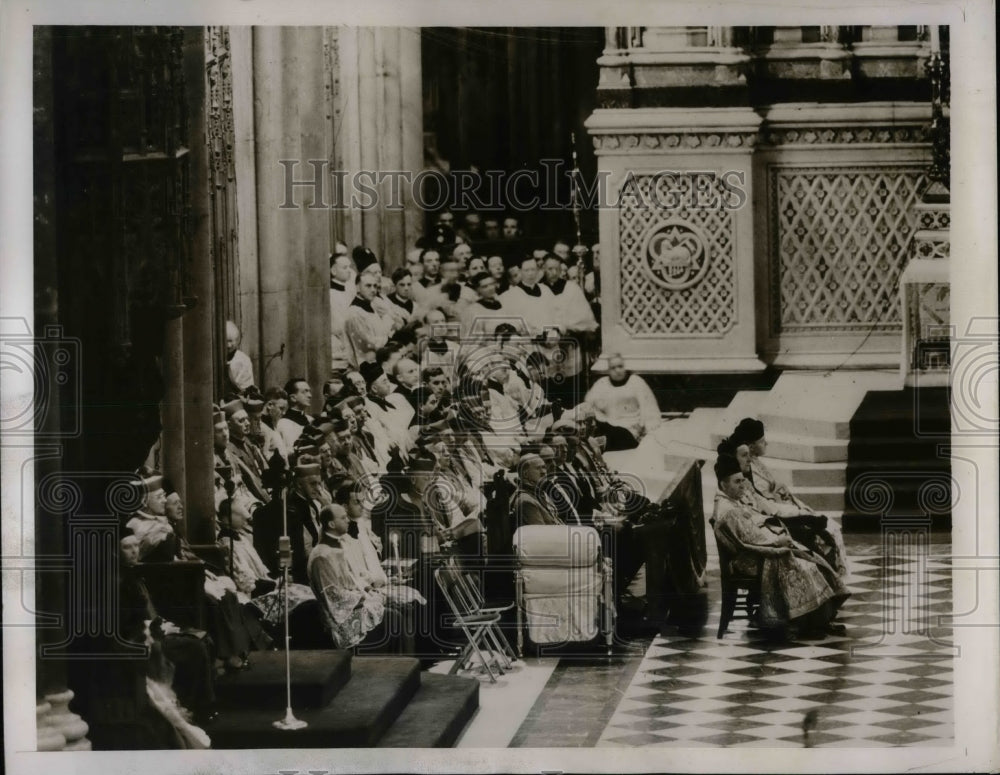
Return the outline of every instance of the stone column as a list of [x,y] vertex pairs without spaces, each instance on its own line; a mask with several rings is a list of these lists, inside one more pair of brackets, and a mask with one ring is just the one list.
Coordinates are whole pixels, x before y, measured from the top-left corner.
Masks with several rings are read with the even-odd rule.
[[[184,404],[184,350],[183,317],[167,320],[164,353],[165,392],[161,404],[161,449],[162,471],[165,476],[173,485],[186,503],[185,429],[184,424],[185,409]],[[184,520],[188,519],[187,509]]]
[[189,128],[192,243],[188,271],[191,293],[198,301],[183,319],[183,403],[185,508],[189,541],[194,545],[215,544],[214,470],[212,405],[215,368],[213,343],[214,287],[213,269],[210,258],[209,181],[204,103],[205,95],[205,67],[204,38],[199,27],[185,35],[184,63],[190,109]]
[[[410,193],[410,187],[387,176],[378,181],[371,176],[399,172],[416,175],[423,167],[422,123],[422,90],[419,28],[387,28],[340,27],[337,36],[335,93],[333,117],[335,169],[347,171],[348,178],[361,173],[366,185],[378,191],[376,203],[366,196],[359,196],[360,207],[352,207],[343,215],[341,239],[350,247],[361,244],[373,249],[386,271],[405,264],[405,253],[421,235],[423,219]],[[344,193],[349,197],[350,186]]]
[[754,310],[753,180],[752,159],[761,117],[748,108],[662,109],[596,110],[585,124],[593,137],[600,175],[607,173],[605,203],[600,212],[602,295],[602,328],[605,353],[622,352],[630,369],[642,372],[753,372],[765,368],[756,353]]
[[255,379],[262,392],[266,387],[261,379],[262,370],[268,354],[261,351],[263,321],[260,316],[260,298],[257,238],[257,202],[255,156],[253,60],[252,27],[233,27],[229,29],[232,87],[232,117],[234,140],[233,154],[236,191],[238,257],[240,284],[239,289],[242,331],[241,348],[250,356],[254,369]]
[[[255,27],[252,32],[256,203],[261,370],[258,380],[264,387],[281,385],[291,376],[303,376],[316,388],[329,375],[328,255],[330,251],[328,222],[330,197],[329,158],[326,151],[322,28]],[[315,186],[287,188],[286,174],[295,180],[316,180]]]

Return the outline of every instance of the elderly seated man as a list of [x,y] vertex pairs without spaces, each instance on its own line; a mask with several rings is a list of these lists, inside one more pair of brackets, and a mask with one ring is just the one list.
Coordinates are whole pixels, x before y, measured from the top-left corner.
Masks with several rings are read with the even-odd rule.
[[759,576],[762,581],[756,621],[761,627],[781,632],[793,627],[800,638],[822,638],[828,633],[842,634],[843,627],[831,623],[839,608],[849,595],[838,574],[821,556],[794,540],[785,527],[776,520],[763,521],[741,500],[747,483],[737,460],[727,455],[720,455],[715,465],[719,491],[716,496],[712,523],[718,539],[736,553],[733,563],[741,575]]
[[846,552],[840,527],[827,517],[816,513],[813,509],[790,493],[783,485],[776,485],[770,473],[758,459],[755,466],[754,447],[761,451],[767,447],[763,437],[763,425],[756,420],[744,419],[728,441],[726,452],[737,458],[747,482],[745,494],[746,502],[762,514],[779,518],[797,540],[806,544],[820,553],[839,574],[845,575],[847,571]]

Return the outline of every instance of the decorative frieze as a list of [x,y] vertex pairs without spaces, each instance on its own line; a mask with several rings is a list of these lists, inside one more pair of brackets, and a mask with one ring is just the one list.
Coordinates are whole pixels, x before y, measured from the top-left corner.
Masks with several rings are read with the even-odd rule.
[[664,149],[689,150],[704,149],[715,150],[752,148],[757,143],[758,135],[756,131],[739,131],[735,132],[701,132],[679,133],[609,134],[593,136],[593,145],[596,152],[628,152],[632,150],[651,150]]
[[763,143],[773,146],[800,145],[822,145],[826,144],[845,145],[878,144],[909,144],[929,142],[928,128],[922,125],[906,126],[883,125],[882,126],[832,127],[772,129],[766,128],[763,132]]

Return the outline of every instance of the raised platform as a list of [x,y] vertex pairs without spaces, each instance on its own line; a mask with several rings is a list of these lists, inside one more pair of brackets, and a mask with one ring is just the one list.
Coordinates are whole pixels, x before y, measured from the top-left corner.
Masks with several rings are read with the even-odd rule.
[[272,723],[285,715],[284,652],[255,653],[251,669],[229,676],[217,686],[220,709],[219,718],[206,728],[215,749],[285,748],[392,747],[437,747],[453,745],[478,708],[479,683],[471,678],[422,674],[418,660],[405,657],[353,657],[348,653],[336,651],[295,651],[291,652],[293,683],[293,710],[296,717],[308,723],[304,729],[289,731],[277,730]]

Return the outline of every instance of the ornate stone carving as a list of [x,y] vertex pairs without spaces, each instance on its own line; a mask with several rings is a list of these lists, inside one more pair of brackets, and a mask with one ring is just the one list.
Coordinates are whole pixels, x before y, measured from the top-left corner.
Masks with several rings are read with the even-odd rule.
[[753,148],[757,141],[757,133],[748,131],[728,132],[717,131],[713,132],[667,133],[653,133],[638,135],[621,135],[611,134],[593,135],[593,145],[596,152],[618,150],[623,147],[630,149],[642,147],[642,149],[675,148],[683,146],[687,148]]
[[[696,198],[689,175],[669,181],[662,176],[636,175],[634,179],[638,197],[624,197],[619,210],[620,282],[621,326],[634,336],[722,337],[736,325],[735,246],[735,221],[733,211],[722,208],[693,207]],[[715,179],[708,194],[725,202],[730,194],[719,179]],[[649,202],[674,203],[670,209],[648,207]]]
[[915,230],[914,202],[926,184],[926,170],[917,167],[787,168],[772,166],[769,176],[769,215],[772,244],[770,250],[771,334],[863,331],[896,332],[902,327],[896,292],[908,244]]
[[900,126],[880,126],[843,127],[816,129],[766,129],[763,133],[763,143],[770,146],[836,144],[883,144],[928,143],[930,139],[926,125]]
[[708,254],[704,237],[698,229],[686,222],[678,220],[671,220],[649,231],[643,241],[642,254],[645,260],[643,266],[653,281],[670,290],[682,290],[690,287],[702,280],[708,268]]

